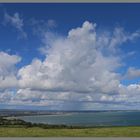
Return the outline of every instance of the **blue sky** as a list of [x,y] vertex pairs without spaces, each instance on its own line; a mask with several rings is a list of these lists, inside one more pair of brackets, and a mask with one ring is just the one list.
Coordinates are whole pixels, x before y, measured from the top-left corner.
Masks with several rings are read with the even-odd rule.
[[[30,21],[33,17],[34,18],[38,20],[42,20],[46,21],[51,19],[56,21],[57,27],[58,28],[52,29],[56,32],[66,35],[68,31],[72,28],[74,28],[80,26],[83,22],[87,20],[92,22],[96,22],[98,25],[98,29],[96,30],[102,30],[102,28],[108,29],[112,29],[116,26],[120,26],[125,28],[128,31],[134,31],[139,29],[140,21],[139,17],[139,13],[140,9],[139,8],[140,4],[85,4],[63,4],[59,3],[57,4],[2,4],[1,6],[0,19],[2,24],[3,20],[4,12],[6,11],[11,15],[12,15],[17,12],[20,14],[21,18],[23,18],[25,23],[24,28],[28,35],[28,38],[24,40],[25,39],[18,40],[17,37],[18,35],[16,30],[12,29],[10,25],[5,27],[2,25],[0,26],[1,32],[0,31],[1,45],[1,50],[8,50],[10,45],[11,47],[10,48],[13,53],[19,53],[22,55],[26,55],[26,57],[30,57],[26,60],[31,61],[33,56],[34,57],[41,55],[36,51],[39,46],[41,42],[39,37],[34,35],[31,28]],[[140,41],[136,41],[134,45],[134,51],[135,50],[139,51],[139,45],[138,45]],[[124,51],[129,51],[133,50],[133,48],[129,47],[125,47]],[[32,52],[33,54],[29,56],[28,56],[26,51]],[[136,65],[140,65],[135,61],[131,63],[133,66],[136,62]]]
[[0,100],[1,108],[12,108],[25,109],[29,108],[38,109],[58,109],[71,110],[75,109],[80,110],[88,109],[92,110],[101,109],[138,109],[140,105],[140,62],[140,20],[139,16],[140,10],[140,4],[130,4],[120,3],[122,4],[96,3],[89,4],[83,3],[66,4],[62,3],[46,3],[38,4],[26,3],[18,4],[0,4],[0,52]]

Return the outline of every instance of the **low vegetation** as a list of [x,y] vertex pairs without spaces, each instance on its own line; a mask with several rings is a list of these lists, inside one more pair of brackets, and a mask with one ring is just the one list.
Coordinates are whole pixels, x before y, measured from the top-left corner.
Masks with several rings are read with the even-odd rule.
[[15,128],[5,127],[1,127],[0,130],[0,137],[140,137],[140,127],[121,127],[103,128],[94,128],[76,129],[77,128],[72,129],[68,129],[64,128],[60,129],[56,128],[55,129],[49,128],[51,129],[45,129],[37,127],[24,128],[20,127]]

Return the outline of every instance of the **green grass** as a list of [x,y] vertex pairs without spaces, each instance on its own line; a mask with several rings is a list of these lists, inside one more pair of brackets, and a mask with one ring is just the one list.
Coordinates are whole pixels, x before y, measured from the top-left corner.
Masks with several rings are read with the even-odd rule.
[[94,128],[76,129],[63,129],[65,128],[59,129],[45,129],[37,127],[24,128],[20,127],[15,128],[5,127],[0,127],[0,137],[140,137],[140,127],[117,127],[99,128]]

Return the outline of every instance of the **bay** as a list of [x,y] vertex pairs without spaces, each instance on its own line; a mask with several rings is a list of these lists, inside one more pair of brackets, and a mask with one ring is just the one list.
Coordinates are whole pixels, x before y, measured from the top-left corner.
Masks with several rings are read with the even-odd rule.
[[83,112],[65,113],[53,115],[40,115],[26,116],[22,116],[18,117],[18,118],[28,122],[37,123],[49,124],[58,125],[64,124],[65,125],[82,126],[140,126],[140,111],[109,111],[105,112]]

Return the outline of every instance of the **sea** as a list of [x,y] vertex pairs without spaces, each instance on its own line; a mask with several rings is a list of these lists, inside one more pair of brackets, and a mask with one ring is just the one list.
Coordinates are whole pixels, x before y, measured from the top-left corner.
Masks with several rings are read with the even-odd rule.
[[77,126],[85,126],[85,127],[89,126],[93,127],[91,126],[140,126],[140,111],[100,111],[98,112],[79,112],[67,113],[63,113],[52,115],[40,115],[26,116],[22,116],[18,117],[18,118],[28,122],[37,123],[49,124],[56,125],[60,125]]

